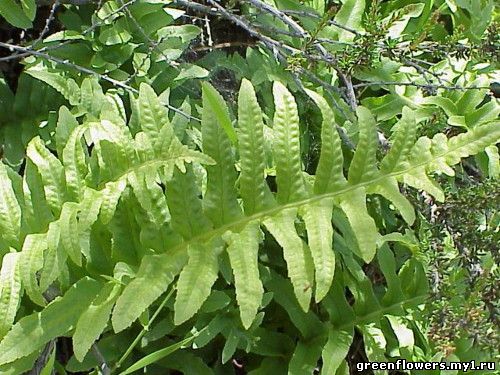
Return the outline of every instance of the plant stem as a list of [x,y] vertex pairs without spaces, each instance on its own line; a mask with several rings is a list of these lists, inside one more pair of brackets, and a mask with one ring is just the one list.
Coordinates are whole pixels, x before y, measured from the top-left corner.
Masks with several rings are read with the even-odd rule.
[[122,365],[122,364],[128,357],[139,342],[149,329],[150,325],[154,322],[157,317],[174,292],[175,288],[172,288],[168,294],[166,295],[164,299],[153,314],[147,325],[143,327],[140,333],[139,333],[123,355],[116,363],[113,368],[112,373]]

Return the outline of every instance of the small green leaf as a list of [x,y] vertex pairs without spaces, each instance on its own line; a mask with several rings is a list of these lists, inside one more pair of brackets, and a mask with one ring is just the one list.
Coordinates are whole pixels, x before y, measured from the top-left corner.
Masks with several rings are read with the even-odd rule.
[[161,255],[145,256],[135,278],[127,285],[117,301],[112,314],[112,324],[115,332],[119,332],[129,327],[142,313],[147,308],[168,289],[169,285],[178,274],[187,262],[187,254],[181,251],[173,253],[166,253]]
[[259,273],[258,264],[258,254],[259,242],[262,240],[258,223],[249,223],[241,232],[228,234],[225,238],[228,244],[227,251],[233,272],[235,283],[236,293],[236,297],[240,310],[240,314],[243,325],[247,330],[250,327],[254,319],[261,304],[264,291]]
[[179,275],[179,279],[177,283],[177,293],[174,308],[175,313],[174,318],[174,324],[179,325],[192,317],[199,309],[210,294],[213,283],[216,281],[218,273],[218,265],[217,258],[222,248],[214,241],[205,245],[196,243],[188,246],[188,255],[189,259],[187,264]]
[[74,354],[78,361],[82,362],[94,342],[105,329],[115,302],[118,297],[121,290],[121,284],[107,283],[102,289],[88,308],[80,317],[78,320],[73,338],[73,342]]
[[[355,30],[359,32],[363,31],[362,23],[362,19],[365,8],[365,0],[345,0],[340,9],[336,15],[334,19],[337,23]],[[349,42],[353,40],[355,36],[354,34],[344,29],[339,28],[338,33],[338,37],[339,41],[345,42]]]
[[15,319],[22,295],[21,282],[21,277],[18,264],[20,253],[7,253],[3,258],[0,271],[0,339],[4,337],[11,327]]
[[77,282],[65,293],[63,297],[58,297],[40,312],[29,315],[19,320],[13,327],[0,343],[0,366],[14,361],[19,358],[27,356],[41,348],[49,341],[57,337],[64,335],[74,327],[78,319],[92,301],[100,288],[100,284],[96,281],[86,277]]
[[11,0],[0,0],[0,15],[6,19],[9,23],[16,27],[24,29],[28,29],[32,27],[32,23],[29,18],[24,12],[22,7],[18,5],[15,1]]

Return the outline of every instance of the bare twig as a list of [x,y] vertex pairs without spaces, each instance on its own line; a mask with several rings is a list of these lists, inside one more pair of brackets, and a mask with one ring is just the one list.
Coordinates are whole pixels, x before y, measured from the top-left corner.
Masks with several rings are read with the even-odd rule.
[[29,375],[40,375],[49,360],[50,357],[55,347],[56,341],[55,339],[48,341],[41,353],[36,360],[34,364],[32,369],[25,374]]
[[463,86],[453,85],[431,84],[421,84],[414,82],[408,82],[386,81],[376,81],[374,82],[364,82],[353,85],[354,88],[366,87],[371,86],[412,86],[424,89],[431,90],[435,89],[456,90],[462,91],[469,90],[479,90],[490,89],[486,86]]
[[[104,74],[96,72],[92,70],[69,61],[61,59],[39,51],[7,43],[0,42],[0,47],[6,48],[12,50],[18,51],[42,58],[66,66],[79,72],[95,76],[112,84],[113,86],[121,88],[131,93],[138,94],[138,90],[120,81],[114,79]],[[169,109],[189,119],[199,121],[202,121],[198,118],[188,114],[181,110],[171,105],[166,105]]]
[[269,13],[280,20],[291,28],[291,29],[302,37],[307,37],[308,33],[296,22],[291,18],[284,13],[268,4],[263,2],[260,0],[247,0],[245,1],[251,4],[258,9],[263,10]]
[[97,360],[99,365],[99,369],[100,369],[102,375],[110,375],[111,373],[111,368],[108,364],[105,357],[104,356],[96,344],[94,343],[91,348],[93,354]]
[[43,29],[40,33],[37,39],[31,44],[32,48],[38,44],[45,36],[49,30],[51,24],[55,17],[55,12],[60,4],[60,0],[55,0],[51,7],[51,9],[48,17],[47,17],[45,25]]
[[179,6],[187,10],[193,10],[193,11],[205,14],[215,15],[215,16],[219,15],[219,11],[215,8],[213,7],[209,7],[202,4],[197,3],[193,1],[185,0],[175,0],[172,5],[177,6]]

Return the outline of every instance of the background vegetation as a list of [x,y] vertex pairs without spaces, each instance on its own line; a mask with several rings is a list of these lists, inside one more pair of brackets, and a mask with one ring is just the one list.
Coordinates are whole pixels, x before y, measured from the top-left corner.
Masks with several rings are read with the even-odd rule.
[[[65,374],[358,374],[356,363],[370,361],[499,361],[499,173],[499,13],[494,0],[224,0],[98,0],[0,0],[0,374]],[[434,370],[425,374],[456,374],[460,372]],[[491,374],[490,370],[469,373]]]

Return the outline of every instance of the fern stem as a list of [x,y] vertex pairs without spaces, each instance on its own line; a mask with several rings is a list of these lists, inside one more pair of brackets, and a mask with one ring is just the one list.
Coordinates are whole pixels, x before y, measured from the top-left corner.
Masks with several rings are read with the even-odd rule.
[[153,314],[147,325],[143,327],[141,331],[130,345],[122,356],[116,363],[113,368],[112,373],[114,373],[123,363],[128,357],[143,337],[148,331],[150,326],[155,320],[165,305],[173,294],[175,289],[175,287],[170,290],[170,291],[165,297],[161,303]]

